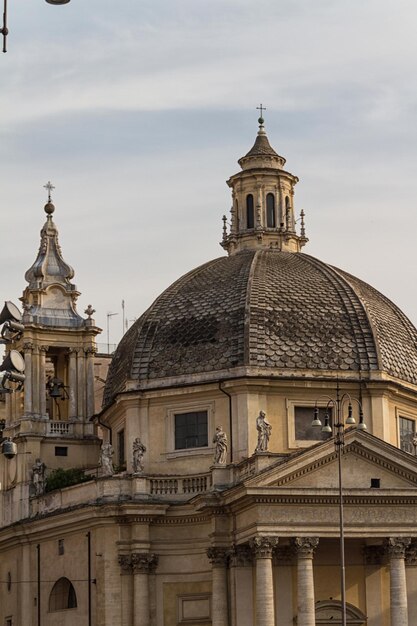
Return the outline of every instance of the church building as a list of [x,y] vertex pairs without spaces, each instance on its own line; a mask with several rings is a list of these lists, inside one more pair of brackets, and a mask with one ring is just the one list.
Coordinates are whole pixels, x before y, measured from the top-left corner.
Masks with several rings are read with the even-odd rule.
[[[262,117],[253,147],[238,162],[241,169],[227,180],[233,198],[230,219],[223,217],[222,256],[194,269],[174,282],[127,331],[111,359],[100,409],[95,402],[98,363],[94,311],[90,305],[82,317],[77,311],[73,269],[64,261],[53,216],[55,208],[49,198],[38,255],[27,273],[22,299],[24,333],[7,347],[21,352],[26,366],[24,389],[6,396],[6,424],[2,435],[17,445],[17,454],[11,459],[0,457],[0,626],[303,626],[327,625],[414,626],[417,622],[417,329],[391,301],[360,279],[304,253],[307,240],[303,211],[297,213],[294,190],[299,178],[286,169],[286,160],[270,146]],[[54,479],[72,477],[68,486]]]

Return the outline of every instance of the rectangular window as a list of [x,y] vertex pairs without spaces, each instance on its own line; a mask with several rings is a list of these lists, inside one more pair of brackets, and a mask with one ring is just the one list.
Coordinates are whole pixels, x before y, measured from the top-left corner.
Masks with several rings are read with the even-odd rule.
[[58,555],[63,555],[65,551],[64,545],[64,541],[63,539],[59,539],[58,542]]
[[64,446],[56,446],[55,449],[55,456],[59,456],[64,457],[68,456],[68,447]]
[[415,454],[415,446],[413,442],[415,437],[415,421],[411,419],[400,417],[399,420],[399,428],[400,446],[401,450],[411,454]]
[[125,432],[126,431],[122,430],[117,433],[117,446],[118,460],[118,464],[120,467],[124,466],[126,462],[125,453]]
[[208,415],[207,411],[188,412],[187,413],[175,414],[175,449],[184,449],[208,446]]
[[[329,439],[332,435],[331,433],[322,433],[320,428],[314,427],[311,426],[314,416],[314,407],[310,407],[294,406],[295,428],[295,439],[298,441],[317,441]],[[327,409],[321,407],[319,409],[319,418],[324,427],[326,410]],[[332,426],[332,412],[330,408],[327,411],[330,417],[330,426]]]
[[5,626],[13,626],[13,622],[12,617],[7,617],[5,620]]

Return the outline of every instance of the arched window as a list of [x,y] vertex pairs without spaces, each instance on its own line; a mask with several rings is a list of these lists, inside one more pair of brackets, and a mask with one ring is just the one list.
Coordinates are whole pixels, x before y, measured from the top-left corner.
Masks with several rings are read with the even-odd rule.
[[267,220],[267,227],[271,228],[275,228],[276,227],[275,204],[275,198],[273,194],[272,193],[268,193],[266,197]]
[[62,576],[54,585],[51,591],[49,599],[49,612],[75,608],[77,607],[77,599],[75,590],[69,579]]
[[[318,625],[327,626],[335,626],[342,623],[342,607],[340,601],[330,601],[316,601],[315,622]],[[366,623],[366,616],[356,607],[346,602],[346,624],[353,626],[364,626]]]
[[247,221],[247,229],[253,229],[254,227],[254,201],[253,196],[252,194],[248,194],[246,198],[246,205]]

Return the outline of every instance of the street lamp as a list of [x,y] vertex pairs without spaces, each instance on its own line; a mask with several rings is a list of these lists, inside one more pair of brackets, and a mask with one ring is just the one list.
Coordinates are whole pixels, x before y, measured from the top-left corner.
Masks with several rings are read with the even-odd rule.
[[[346,626],[347,623],[346,606],[345,552],[343,496],[342,466],[341,459],[344,447],[344,438],[346,426],[350,427],[356,424],[355,418],[353,417],[352,400],[358,403],[359,409],[359,422],[356,427],[359,430],[367,430],[363,415],[362,406],[359,400],[350,397],[349,393],[344,393],[340,396],[339,385],[337,382],[336,394],[336,398],[332,398],[328,396],[321,396],[327,400],[324,423],[324,426],[319,417],[319,409],[316,402],[314,413],[314,418],[311,425],[314,428],[320,428],[323,433],[333,434],[335,448],[338,460],[339,515],[340,558],[340,579],[342,614],[342,626]],[[345,422],[343,415],[343,408],[348,403],[348,415]],[[330,408],[332,411],[332,425],[330,422]]]
[[[6,44],[8,32],[7,23],[7,0],[4,0],[3,21],[3,26],[0,30],[0,32],[3,36],[3,53],[7,52]],[[46,0],[47,3],[55,5],[61,5],[66,4],[70,2],[70,0]]]

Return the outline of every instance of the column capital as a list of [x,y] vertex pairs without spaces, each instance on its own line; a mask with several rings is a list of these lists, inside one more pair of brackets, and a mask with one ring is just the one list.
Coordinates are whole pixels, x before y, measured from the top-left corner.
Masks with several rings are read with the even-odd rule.
[[213,567],[226,567],[231,553],[230,549],[222,547],[216,547],[212,546],[207,549],[207,555]]
[[406,550],[409,546],[411,542],[411,537],[391,537],[387,539],[386,545],[387,553],[391,559],[404,559],[405,557]]
[[234,567],[240,567],[251,566],[253,562],[253,553],[250,546],[247,544],[242,544],[238,545],[234,545],[230,555],[231,559],[231,565]]
[[153,573],[156,568],[158,564],[159,559],[157,554],[152,553],[132,553],[131,558],[133,573],[147,573],[145,574]]
[[40,353],[45,353],[49,350],[49,346],[47,345],[40,345],[39,348],[38,347]]
[[278,544],[279,540],[277,537],[263,536],[257,536],[250,540],[250,545],[257,559],[262,558],[272,558],[272,554],[274,549]]
[[417,542],[413,540],[406,550],[405,558],[406,564],[406,565],[411,566],[417,566]]
[[384,545],[368,545],[363,547],[363,552],[364,556],[366,565],[381,565],[383,561],[384,557],[386,551]]
[[88,356],[94,356],[97,351],[97,348],[93,346],[91,346],[89,347],[84,349],[85,354]]
[[132,561],[130,555],[119,555],[118,558],[118,562],[121,568],[122,572],[122,574],[128,574],[132,573]]
[[299,558],[313,558],[314,552],[317,547],[319,543],[319,537],[295,537],[293,544],[297,554]]
[[32,352],[34,348],[34,346],[33,342],[29,341],[28,341],[23,344],[23,348],[24,352]]

